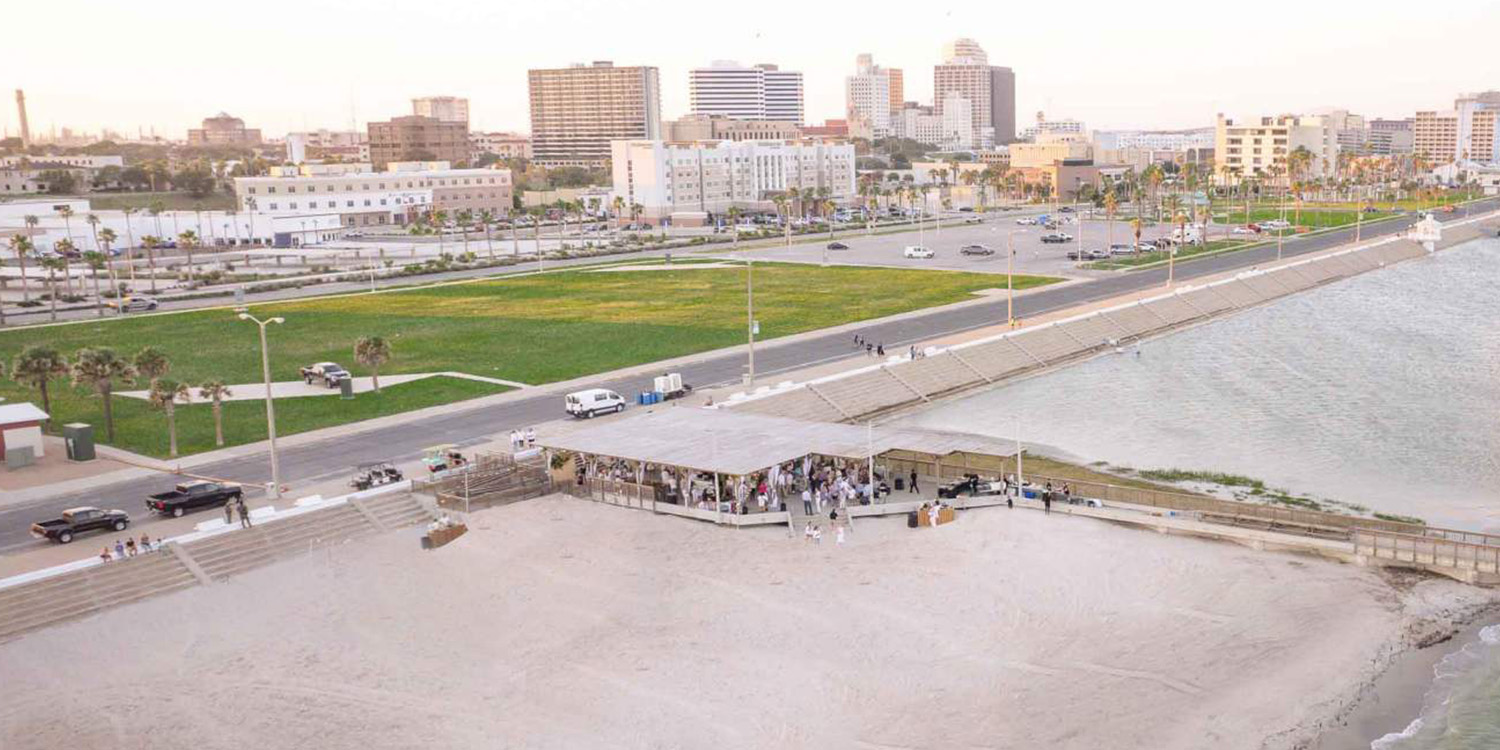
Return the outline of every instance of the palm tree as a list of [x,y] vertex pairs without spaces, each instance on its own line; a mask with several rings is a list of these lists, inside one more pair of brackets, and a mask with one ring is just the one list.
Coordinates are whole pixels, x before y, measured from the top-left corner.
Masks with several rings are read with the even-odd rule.
[[[738,226],[738,219],[743,211],[737,206],[732,206],[726,211],[729,222],[732,235],[732,245],[737,250],[739,237]],[[623,201],[617,196],[616,201]]]
[[1104,207],[1106,211],[1108,242],[1110,246],[1113,246],[1113,223],[1116,212],[1118,208],[1118,201],[1115,192],[1112,188],[1106,192],[1104,199]]
[[178,233],[178,244],[186,251],[187,276],[187,280],[190,286],[192,285],[194,264],[193,257],[193,250],[197,245],[199,241],[197,233],[193,229],[188,229]]
[[486,209],[479,212],[478,217],[478,221],[484,230],[489,258],[494,261],[495,255],[492,240],[491,228],[496,219],[494,214],[490,209]]
[[30,301],[26,270],[26,255],[32,251],[32,244],[28,237],[21,235],[13,235],[9,240],[11,248],[16,254],[19,267],[23,294],[23,302],[29,303]]
[[354,355],[357,361],[366,366],[371,368],[373,389],[376,393],[380,392],[378,377],[379,367],[391,358],[392,353],[390,344],[385,338],[377,336],[359,338],[354,348]]
[[150,281],[150,292],[154,295],[157,291],[157,287],[155,269],[154,249],[159,246],[160,241],[157,236],[151,235],[146,235],[141,238],[141,245],[146,250],[148,258],[148,274]]
[[776,209],[777,214],[781,219],[783,223],[785,235],[785,241],[788,246],[790,245],[790,220],[786,215],[788,208],[788,199],[786,195],[779,194],[772,197],[772,201]]
[[71,218],[74,214],[74,210],[67,203],[56,207],[55,211],[65,220],[65,237],[68,242],[72,243],[71,226]]
[[466,257],[468,254],[468,235],[470,226],[473,220],[473,212],[469,209],[462,209],[456,213],[456,221],[459,227],[461,233],[463,252]]
[[129,362],[119,357],[113,349],[108,347],[83,348],[76,352],[71,366],[72,384],[76,385],[87,385],[102,397],[107,439],[112,443],[115,437],[112,413],[112,393],[116,381],[129,383],[133,381],[136,372]]
[[830,198],[824,198],[821,203],[820,209],[826,216],[829,229],[829,239],[832,240],[834,236],[834,224],[832,216],[837,207],[836,202]]
[[68,362],[54,349],[46,345],[33,344],[25,347],[11,364],[10,376],[15,382],[36,388],[39,392],[44,412],[51,414],[49,387],[49,380],[68,374]]
[[70,266],[72,256],[77,254],[77,246],[70,240],[65,238],[55,242],[53,247],[58,259],[62,261],[64,291],[68,294],[72,294]]
[[619,218],[624,213],[626,206],[626,202],[623,196],[616,195],[613,199],[611,204],[617,239],[620,225]]
[[41,259],[41,265],[47,272],[48,295],[50,302],[50,318],[52,322],[56,321],[58,291],[57,286],[56,272],[60,270],[66,273],[68,266],[66,259],[60,256],[54,256]]
[[158,348],[151,346],[147,346],[139,351],[132,360],[133,369],[139,375],[146,378],[149,384],[154,385],[156,381],[167,374],[171,369],[172,364],[168,356]]
[[118,281],[113,265],[113,245],[117,240],[117,235],[111,228],[106,227],[98,232],[97,242],[100,246],[104,255],[112,290],[117,294],[119,290]]
[[96,302],[96,313],[98,317],[103,317],[102,298],[99,287],[99,271],[106,266],[106,255],[100,252],[92,250],[83,254],[84,263],[90,268]]
[[440,209],[430,212],[430,219],[435,226],[439,242],[440,257],[444,254],[443,244],[444,234],[444,227],[447,221],[448,215],[446,211]]
[[94,240],[95,249],[100,249],[99,228],[100,220],[97,215],[91,213],[86,215],[85,221],[90,227]]
[[224,446],[222,423],[222,403],[224,398],[232,395],[232,391],[220,380],[211,380],[202,384],[199,389],[199,397],[210,401],[212,405],[212,411],[215,427],[216,448]]
[[153,407],[163,410],[166,417],[169,436],[169,456],[175,458],[178,454],[177,435],[175,425],[175,406],[178,401],[188,402],[192,396],[187,385],[170,379],[160,379],[153,382],[148,395],[149,402]]

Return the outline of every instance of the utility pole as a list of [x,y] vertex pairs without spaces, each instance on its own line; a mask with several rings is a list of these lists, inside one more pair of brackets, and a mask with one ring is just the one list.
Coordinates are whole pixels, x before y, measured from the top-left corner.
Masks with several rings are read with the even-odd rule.
[[753,293],[753,260],[746,260],[747,276],[747,328],[748,350],[748,376],[747,385],[753,385],[755,374],[754,356],[755,330],[756,326],[754,316]]
[[276,446],[276,432],[274,406],[266,329],[267,324],[284,324],[284,317],[275,317],[262,321],[242,310],[237,317],[253,322],[258,326],[263,365],[263,375],[266,392],[266,406],[272,480],[270,493],[271,499],[279,499],[281,490],[278,456]]

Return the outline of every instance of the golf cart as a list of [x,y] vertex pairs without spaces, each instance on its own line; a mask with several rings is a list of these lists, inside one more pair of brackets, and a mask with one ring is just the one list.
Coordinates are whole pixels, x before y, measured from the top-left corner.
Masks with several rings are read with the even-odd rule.
[[357,491],[369,490],[373,487],[402,481],[404,477],[401,471],[386,461],[377,462],[358,465],[355,476],[349,483],[351,487]]
[[446,444],[425,448],[423,462],[430,474],[436,474],[441,472],[463,468],[469,463],[458,450],[457,445]]

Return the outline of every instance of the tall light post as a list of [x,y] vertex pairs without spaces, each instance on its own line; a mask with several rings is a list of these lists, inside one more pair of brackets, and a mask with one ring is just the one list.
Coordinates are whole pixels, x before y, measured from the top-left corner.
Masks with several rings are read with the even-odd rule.
[[1025,233],[1024,230],[1010,230],[1007,234],[1007,299],[1008,327],[1013,329],[1015,324],[1014,307],[1013,265],[1015,254],[1013,239],[1017,233]]
[[284,324],[284,317],[273,317],[263,321],[242,310],[238,315],[239,319],[251,321],[258,326],[263,365],[263,376],[266,389],[266,407],[272,480],[270,495],[274,499],[279,499],[281,490],[278,456],[276,446],[276,428],[266,328],[268,324]]
[[755,376],[754,353],[754,347],[756,331],[756,326],[754,318],[753,291],[753,260],[747,259],[746,263],[747,273],[747,329],[748,351],[748,376],[747,385],[753,385]]

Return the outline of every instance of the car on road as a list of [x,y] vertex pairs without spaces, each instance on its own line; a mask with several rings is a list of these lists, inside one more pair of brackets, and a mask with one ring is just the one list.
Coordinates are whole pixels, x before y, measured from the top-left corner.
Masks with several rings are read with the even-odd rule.
[[1060,213],[1071,213],[1076,212],[1074,208],[1070,206],[1063,206],[1058,209]]
[[603,413],[618,413],[626,408],[625,399],[613,391],[597,388],[570,393],[565,398],[565,412],[576,418],[591,418]]
[[106,306],[113,308],[121,309],[125,312],[148,311],[153,311],[157,309],[159,305],[158,301],[154,298],[142,296],[129,296],[119,300],[111,300],[106,302]]
[[826,244],[828,245],[825,247],[829,250],[848,250],[849,246],[845,243],[837,241]]
[[1067,259],[1079,261],[1084,260],[1099,260],[1106,259],[1111,256],[1108,251],[1103,249],[1094,248],[1085,250],[1071,250],[1066,253]]
[[1139,252],[1155,252],[1160,249],[1157,245],[1149,242],[1138,243],[1137,248]]
[[1257,234],[1258,230],[1252,226],[1236,226],[1230,229],[1231,234],[1240,235],[1250,235]]
[[150,495],[146,501],[147,512],[154,512],[175,517],[180,517],[191,511],[205,508],[222,506],[229,502],[242,498],[243,492],[241,485],[200,480],[177,484],[172,491]]
[[1016,219],[1016,224],[1023,226],[1034,226],[1038,224],[1036,217],[1023,217]]
[[33,524],[30,531],[33,537],[45,539],[61,544],[67,544],[80,534],[92,531],[112,530],[117,532],[123,531],[129,526],[130,520],[128,514],[121,510],[108,510],[87,506],[65,510],[59,518]]
[[1046,244],[1057,244],[1069,242],[1074,239],[1071,235],[1061,232],[1053,232],[1041,236],[1041,241]]
[[351,374],[341,366],[332,362],[322,362],[309,366],[300,368],[300,376],[306,384],[311,385],[317,381],[321,381],[326,388],[337,388],[342,381],[352,378]]
[[960,251],[960,255],[971,256],[988,256],[992,255],[996,252],[987,246],[982,244],[970,244],[962,247]]
[[984,218],[977,216],[971,216],[964,219],[964,223],[969,225],[982,224],[984,223]]
[[1274,230],[1290,228],[1292,225],[1290,222],[1282,220],[1268,220],[1270,221],[1259,222],[1258,227],[1263,230]]
[[935,257],[935,252],[931,249],[924,246],[907,246],[903,252],[903,257],[911,259],[930,259]]

